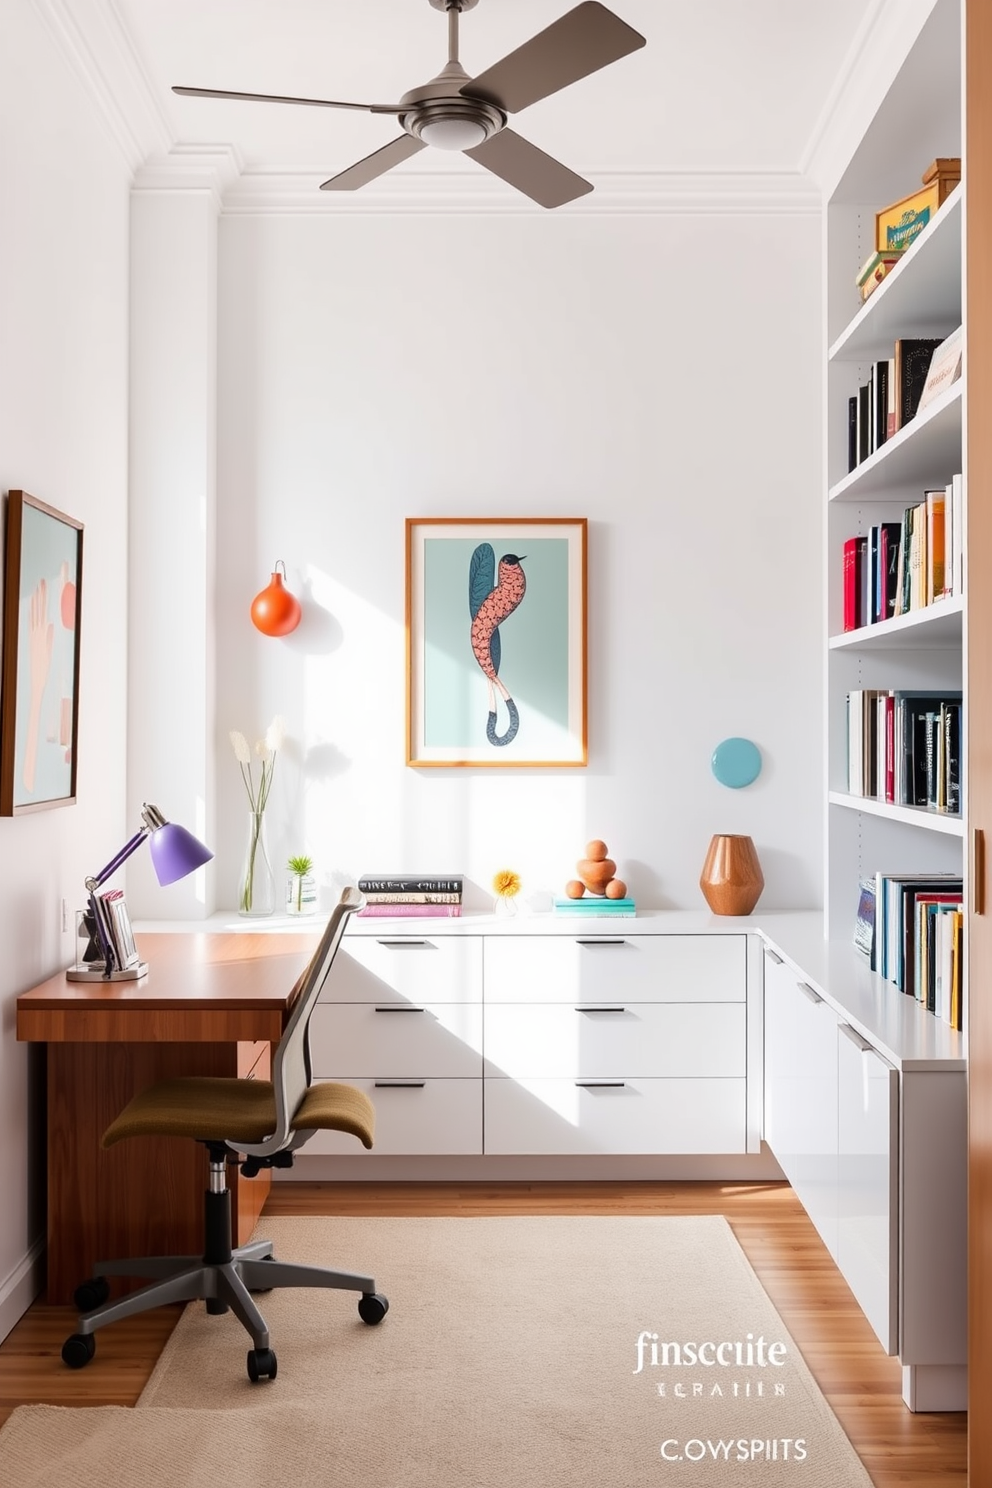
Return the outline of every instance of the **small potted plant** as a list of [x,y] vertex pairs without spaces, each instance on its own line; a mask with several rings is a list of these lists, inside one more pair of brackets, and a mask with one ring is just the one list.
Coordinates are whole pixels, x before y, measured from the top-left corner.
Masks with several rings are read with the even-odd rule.
[[287,865],[290,875],[287,886],[287,913],[294,915],[308,915],[316,912],[317,904],[317,889],[316,880],[312,874],[313,859],[306,855],[297,855],[289,857]]

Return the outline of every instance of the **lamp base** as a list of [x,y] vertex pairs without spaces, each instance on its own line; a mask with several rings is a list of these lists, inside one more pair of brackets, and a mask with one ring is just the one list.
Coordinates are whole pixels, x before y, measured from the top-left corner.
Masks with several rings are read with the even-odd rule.
[[102,965],[98,964],[82,968],[75,966],[68,968],[65,974],[67,980],[79,982],[115,982],[140,979],[148,973],[148,964],[140,962],[134,966],[123,970],[113,970],[108,978]]

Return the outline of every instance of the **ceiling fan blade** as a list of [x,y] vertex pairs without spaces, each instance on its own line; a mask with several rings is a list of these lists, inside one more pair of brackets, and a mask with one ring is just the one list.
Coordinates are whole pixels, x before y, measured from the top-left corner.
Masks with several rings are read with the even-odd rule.
[[387,114],[398,114],[404,111],[400,105],[367,104],[279,95],[273,95],[245,92],[182,86],[173,86],[172,91],[177,94],[187,96],[266,102],[345,109]]
[[404,133],[386,145],[335,176],[321,183],[320,190],[353,190],[362,187],[426,147],[422,141]]
[[463,94],[484,99],[508,113],[515,113],[644,46],[646,39],[596,0],[585,1],[461,88]]
[[552,208],[569,202],[593,190],[593,185],[507,127],[482,144],[463,152],[542,206]]

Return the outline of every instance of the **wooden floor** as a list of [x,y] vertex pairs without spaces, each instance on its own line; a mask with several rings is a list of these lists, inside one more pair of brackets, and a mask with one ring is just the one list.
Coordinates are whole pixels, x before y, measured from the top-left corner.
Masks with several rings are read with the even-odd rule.
[[[966,1417],[962,1414],[912,1414],[902,1405],[898,1362],[887,1358],[791,1189],[782,1183],[559,1183],[527,1184],[275,1184],[264,1214],[430,1215],[567,1214],[724,1214],[878,1488],[964,1488],[966,1481]],[[116,1324],[100,1334],[97,1360],[83,1371],[70,1371],[62,1364],[59,1351],[75,1320],[69,1310],[36,1303],[0,1347],[0,1422],[20,1403],[47,1402],[65,1405],[134,1404],[178,1316],[178,1309],[167,1309]]]

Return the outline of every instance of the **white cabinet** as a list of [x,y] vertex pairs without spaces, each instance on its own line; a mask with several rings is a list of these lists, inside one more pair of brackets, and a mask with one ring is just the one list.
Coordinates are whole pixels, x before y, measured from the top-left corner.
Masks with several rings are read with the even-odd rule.
[[898,1252],[899,1150],[898,1133],[899,1081],[897,1071],[847,1023],[839,1023],[837,1053],[838,1131],[837,1206],[837,1263],[888,1354],[898,1351]]
[[[376,1106],[375,1152],[380,1155],[456,1155],[482,1154],[482,938],[430,936],[419,932],[350,939],[338,952],[335,967],[310,1021],[311,1056],[315,1079],[342,1080],[366,1090]],[[350,1154],[354,1145],[342,1134],[322,1131],[309,1141],[307,1151],[313,1154]]]
[[895,989],[879,992],[878,980],[864,964],[850,974],[847,949],[822,942],[805,948],[816,971],[816,985],[793,963],[766,947],[764,973],[765,1137],[884,1348],[901,1360],[904,1400],[914,1410],[964,1410],[966,1387],[966,1085],[963,1059],[954,1047],[961,1037]]
[[489,1153],[564,1154],[741,1153],[747,1150],[746,1094],[747,1088],[746,936],[664,936],[626,932],[487,938],[484,951],[485,1152]]
[[[347,936],[311,1022],[311,1053],[315,1078],[347,1081],[367,1090],[376,1105],[377,1127],[374,1155],[736,1154],[748,1151],[748,1026],[746,934],[658,934],[657,925],[599,925],[539,934],[505,930],[466,934],[466,926],[400,928]],[[308,1154],[354,1154],[353,1144],[339,1134],[321,1133],[308,1143]]]
[[838,1107],[836,1034],[838,1019],[832,1008],[772,951],[765,953],[765,1138],[833,1257],[837,1258]]

